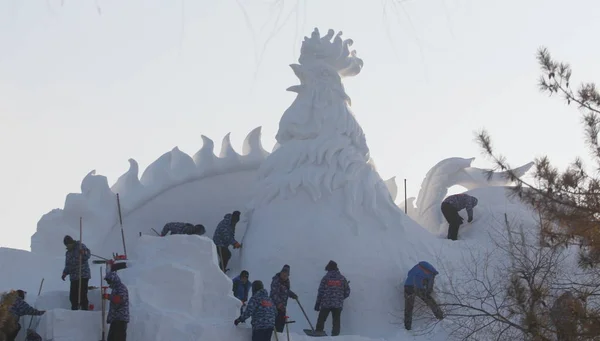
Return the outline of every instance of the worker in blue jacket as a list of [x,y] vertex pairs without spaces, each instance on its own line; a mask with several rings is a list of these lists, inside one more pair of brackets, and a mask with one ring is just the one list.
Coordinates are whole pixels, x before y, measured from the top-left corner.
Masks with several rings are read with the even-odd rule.
[[411,330],[412,326],[412,317],[414,306],[415,297],[418,297],[422,299],[432,311],[436,318],[440,320],[444,318],[443,313],[439,306],[432,296],[435,276],[438,275],[438,271],[429,263],[425,261],[421,261],[410,270],[409,271],[404,285],[405,311],[404,321],[406,330]]
[[232,290],[235,297],[242,301],[243,306],[240,310],[240,313],[243,313],[243,308],[246,304],[248,297],[249,291],[253,283],[249,281],[249,271],[243,270],[240,275],[235,277],[232,281],[233,282],[233,286]]

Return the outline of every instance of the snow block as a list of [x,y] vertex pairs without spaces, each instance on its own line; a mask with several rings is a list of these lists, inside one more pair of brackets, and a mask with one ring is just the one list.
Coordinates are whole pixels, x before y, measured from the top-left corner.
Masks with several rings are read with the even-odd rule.
[[131,300],[131,289],[135,287],[135,294],[134,298],[156,308],[188,314],[196,318],[212,318],[221,317],[230,319],[238,313],[242,303],[232,295],[232,281],[219,270],[215,245],[210,238],[199,236],[175,235],[164,238],[145,236],[139,239],[138,245],[130,255],[132,267],[118,272],[127,285],[131,284],[130,293]]
[[[43,291],[50,290],[56,290],[66,285],[60,279],[60,274],[64,265],[64,257],[58,258],[37,254],[27,251],[8,248],[0,248],[0,272],[4,274],[11,274],[10,276],[3,276],[0,282],[0,291],[4,291],[20,289],[28,292],[26,300],[31,303],[37,295],[42,278],[45,278],[43,287]],[[19,274],[18,277],[12,274]]]
[[[39,296],[35,302],[35,307],[40,310],[44,310],[61,309],[70,310],[71,306],[69,298],[69,291],[51,291],[49,292],[44,292]],[[94,311],[101,311],[101,304],[100,289],[94,289],[92,290],[88,290],[88,299],[90,304],[94,305]]]
[[138,237],[138,242],[129,254],[128,268],[117,273],[128,288],[130,303],[130,320],[128,338],[139,340],[169,341],[174,340],[229,340],[250,339],[250,334],[242,328],[234,328],[233,321],[239,314],[241,302],[232,295],[232,282],[218,267],[216,249],[211,239],[201,236],[176,235],[163,238],[148,236]]
[[48,311],[43,315],[38,328],[38,332],[44,340],[61,341],[98,341],[101,336],[101,313],[93,311],[75,311],[58,309]]

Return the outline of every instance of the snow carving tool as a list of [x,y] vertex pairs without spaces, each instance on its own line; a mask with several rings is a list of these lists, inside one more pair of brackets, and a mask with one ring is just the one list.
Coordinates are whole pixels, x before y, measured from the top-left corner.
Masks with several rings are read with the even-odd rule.
[[78,252],[79,254],[79,267],[78,288],[78,307],[80,311],[82,309],[81,304],[82,284],[82,247],[83,243],[82,236],[82,217],[80,217],[80,235]]
[[158,235],[156,236],[161,236],[160,233],[159,233],[153,228],[151,228],[152,231]]
[[294,323],[296,322],[294,321],[289,321],[289,316],[285,316],[285,324],[286,330],[287,340],[290,341],[289,326],[289,324]]
[[[41,291],[43,286],[44,280],[44,278],[42,278],[38,292],[37,298],[38,297],[41,295]],[[27,330],[30,330],[31,328],[32,323],[35,316],[32,316],[30,320],[29,326],[28,326]],[[37,304],[37,299],[36,302]]]
[[127,255],[126,246],[124,234],[121,209],[119,194],[117,193],[116,195],[117,199],[117,203],[118,209],[119,219],[121,231],[122,241],[124,250],[125,260]]
[[100,289],[101,299],[101,337],[100,341],[106,341],[105,337],[106,333],[105,320],[105,302],[104,297],[106,290],[107,287],[103,285],[102,267],[100,267],[100,285],[101,291]]
[[320,337],[327,336],[327,334],[323,331],[315,331],[315,330],[310,320],[298,299],[295,299],[301,310],[304,316],[309,324],[311,328],[312,329],[303,329],[306,335],[314,337]]

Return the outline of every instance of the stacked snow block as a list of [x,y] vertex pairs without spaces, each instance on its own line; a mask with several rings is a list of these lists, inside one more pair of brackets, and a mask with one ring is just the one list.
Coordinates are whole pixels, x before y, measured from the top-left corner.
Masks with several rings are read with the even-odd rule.
[[37,331],[44,340],[61,341],[99,341],[101,334],[101,312],[97,311],[76,311],[60,309],[54,309],[46,312],[42,317]]
[[[71,306],[69,298],[69,291],[50,291],[48,292],[43,292],[37,299],[35,303],[35,307],[40,310],[65,309],[70,310]],[[94,311],[101,311],[101,306],[100,289],[92,289],[88,291],[88,299],[90,304],[94,306]]]
[[201,318],[224,318],[229,319],[239,313],[241,302],[232,295],[232,281],[219,269],[216,257],[216,249],[211,239],[201,236],[174,235],[167,238],[157,238],[146,236],[139,238],[137,247],[132,251],[130,256],[132,267],[119,272],[120,277],[130,289],[130,304],[139,301],[164,310],[186,314],[195,320]]
[[129,255],[128,268],[119,272],[119,276],[128,287],[130,303],[130,320],[128,336],[133,340],[171,341],[220,340],[224,341],[246,339],[250,339],[250,331],[244,328],[235,328],[232,324],[233,319],[238,316],[241,302],[232,296],[232,281],[219,269],[214,244],[211,239],[201,236],[174,235],[167,238],[159,238],[148,236],[141,236]]

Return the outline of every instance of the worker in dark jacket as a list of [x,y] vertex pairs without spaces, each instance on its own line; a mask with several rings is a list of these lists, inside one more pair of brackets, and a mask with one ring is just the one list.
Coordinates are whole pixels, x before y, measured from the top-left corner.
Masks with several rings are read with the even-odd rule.
[[296,300],[298,297],[290,288],[291,286],[289,278],[290,272],[290,266],[286,264],[279,273],[276,274],[272,279],[270,296],[277,308],[277,316],[275,326],[276,331],[280,333],[283,331],[285,324],[288,297]]
[[433,312],[436,318],[443,319],[443,313],[437,303],[431,295],[433,292],[434,280],[438,272],[431,264],[425,261],[421,261],[410,270],[406,279],[404,287],[405,309],[404,323],[407,330],[411,330],[412,326],[412,317],[414,306],[415,297],[421,298]]
[[213,237],[213,242],[215,243],[219,259],[219,265],[222,271],[226,273],[228,263],[231,257],[231,253],[229,250],[229,245],[232,245],[234,249],[242,248],[235,238],[235,227],[240,219],[240,211],[234,211],[233,213],[229,213],[225,215],[223,220],[218,224]]
[[463,222],[463,218],[457,213],[463,209],[466,209],[469,224],[473,219],[473,209],[478,203],[478,199],[472,196],[463,193],[449,196],[441,203],[441,210],[445,218],[449,224],[448,235],[448,239],[457,240],[459,227]]
[[176,222],[166,223],[161,232],[161,236],[165,236],[170,233],[172,235],[182,234],[191,235],[203,235],[205,232],[205,228],[202,224],[195,225],[188,223]]
[[[71,310],[88,310],[89,303],[88,298],[88,284],[91,277],[90,269],[88,260],[91,256],[90,250],[80,241],[75,241],[71,236],[67,235],[62,239],[67,249],[65,256],[65,265],[61,278],[63,282],[68,274],[70,281],[70,294]],[[81,302],[79,302],[79,295],[81,295]],[[81,287],[81,293],[79,293],[79,287]],[[81,270],[80,267],[80,259],[81,261]],[[81,271],[81,278],[79,277]]]
[[338,268],[337,263],[331,260],[324,269],[328,272],[322,279],[318,291],[317,299],[314,307],[315,311],[319,311],[319,314],[315,331],[320,332],[324,332],[324,325],[329,314],[332,313],[332,331],[331,336],[338,336],[340,333],[340,319],[344,300],[349,297],[351,291],[347,280],[340,272]]

